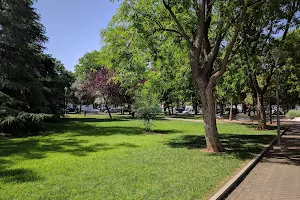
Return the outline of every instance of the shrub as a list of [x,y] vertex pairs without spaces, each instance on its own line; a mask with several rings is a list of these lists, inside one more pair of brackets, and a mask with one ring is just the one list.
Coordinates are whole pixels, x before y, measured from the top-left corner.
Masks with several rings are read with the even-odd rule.
[[290,119],[294,119],[296,117],[300,117],[300,110],[289,110],[287,114],[286,113],[286,117]]
[[40,130],[44,129],[45,120],[46,121],[52,121],[56,118],[54,115],[46,114],[40,113],[42,114],[36,114],[30,113],[22,112],[18,114],[14,116],[15,115],[9,115],[0,119],[0,132],[2,132],[10,134],[16,136],[22,136],[39,132]]
[[151,94],[147,94],[143,93],[145,94],[141,94],[136,97],[135,102],[136,117],[144,121],[145,129],[147,132],[151,131],[151,126],[153,121],[161,111],[161,109],[159,105],[160,104],[158,99],[155,95]]

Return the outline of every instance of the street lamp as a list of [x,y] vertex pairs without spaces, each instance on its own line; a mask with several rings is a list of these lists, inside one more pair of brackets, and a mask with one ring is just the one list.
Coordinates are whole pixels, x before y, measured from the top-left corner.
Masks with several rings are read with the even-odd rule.
[[64,105],[65,103],[64,109],[65,107],[64,112],[65,115],[67,111],[67,100],[66,95],[67,97],[67,92],[68,88],[66,87],[64,87],[65,95],[64,93],[65,100]]
[[281,143],[280,132],[280,128],[279,111],[279,91],[278,86],[279,88],[278,79],[278,65],[279,59],[281,55],[280,50],[277,48],[275,48],[271,53],[273,58],[275,62],[276,72],[276,96],[277,112],[277,143],[279,147]]

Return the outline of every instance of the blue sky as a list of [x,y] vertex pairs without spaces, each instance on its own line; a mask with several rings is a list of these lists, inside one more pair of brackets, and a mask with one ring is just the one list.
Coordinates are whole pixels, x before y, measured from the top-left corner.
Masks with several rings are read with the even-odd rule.
[[47,49],[44,52],[51,54],[62,62],[68,70],[72,70],[77,61],[81,57],[87,52],[100,49],[100,41],[99,30],[106,27],[118,7],[118,3],[112,3],[108,0],[40,0],[34,5],[41,17],[41,23],[46,27],[46,34],[50,41],[45,45]]

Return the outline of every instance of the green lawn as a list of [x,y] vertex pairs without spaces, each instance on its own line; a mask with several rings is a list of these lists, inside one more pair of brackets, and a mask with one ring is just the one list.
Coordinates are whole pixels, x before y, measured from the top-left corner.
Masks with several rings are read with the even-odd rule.
[[143,122],[122,117],[117,117],[113,120],[108,119],[107,116],[94,116],[90,115],[86,118],[73,119],[83,115],[74,115],[72,119],[66,119],[61,123],[53,125],[52,129],[42,136],[12,139],[0,139],[0,199],[78,199],[83,200],[106,199],[202,199],[208,196],[249,159],[262,148],[263,143],[268,143],[273,137],[274,131],[268,131],[260,132],[246,125],[229,124],[219,123],[218,127],[223,145],[226,147],[226,153],[216,154],[204,153],[199,150],[205,147],[203,123],[160,120],[155,122],[154,133],[150,134],[143,132]]

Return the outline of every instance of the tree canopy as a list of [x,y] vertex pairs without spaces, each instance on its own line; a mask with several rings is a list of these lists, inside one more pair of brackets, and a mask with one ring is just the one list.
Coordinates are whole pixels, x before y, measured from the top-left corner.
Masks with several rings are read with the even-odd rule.
[[1,131],[19,134],[30,131],[29,123],[38,122],[47,115],[38,113],[49,113],[53,114],[61,113],[64,106],[63,88],[69,85],[72,80],[72,76],[70,72],[66,71],[61,63],[49,55],[43,53],[43,46],[47,39],[43,25],[40,22],[40,18],[33,7],[33,1],[8,0],[0,1],[0,95],[0,125]]

